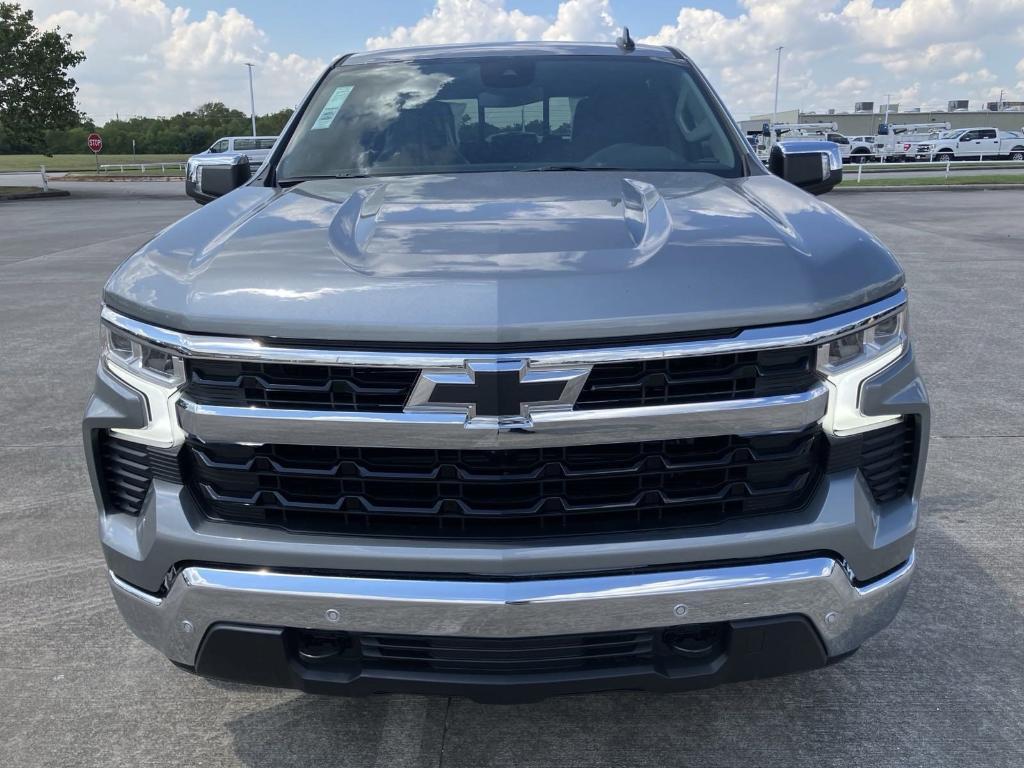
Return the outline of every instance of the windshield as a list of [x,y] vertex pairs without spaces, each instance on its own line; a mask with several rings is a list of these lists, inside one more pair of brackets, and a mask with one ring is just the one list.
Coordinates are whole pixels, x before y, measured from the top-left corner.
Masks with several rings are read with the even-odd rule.
[[442,173],[502,170],[604,169],[701,171],[730,176],[742,175],[740,159],[721,118],[686,64],[666,59],[589,56],[523,56],[431,60],[337,67],[329,74],[307,106],[278,166],[278,179],[283,183],[308,178],[343,176]]
[[957,130],[952,130],[941,134],[940,137],[942,139],[952,139],[956,138],[963,133],[965,129],[959,129]]

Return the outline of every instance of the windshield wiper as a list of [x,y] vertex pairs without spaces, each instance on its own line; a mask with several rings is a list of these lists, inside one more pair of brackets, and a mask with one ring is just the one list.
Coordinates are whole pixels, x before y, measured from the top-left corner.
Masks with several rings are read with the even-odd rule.
[[308,181],[316,180],[372,178],[372,174],[346,172],[338,174],[326,174],[308,175],[290,178],[278,181],[278,185],[282,187],[292,186],[298,184]]
[[634,169],[622,167],[606,166],[586,166],[571,164],[561,164],[559,165],[550,165],[531,168],[519,169],[525,172],[543,172],[566,171],[578,171],[582,172],[595,171],[633,171],[639,169]]

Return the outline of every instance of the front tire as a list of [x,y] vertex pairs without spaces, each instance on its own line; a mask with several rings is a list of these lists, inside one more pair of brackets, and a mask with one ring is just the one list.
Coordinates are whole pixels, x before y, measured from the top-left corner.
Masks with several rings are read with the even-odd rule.
[[955,158],[952,152],[940,152],[935,156],[936,162],[944,162],[951,161]]

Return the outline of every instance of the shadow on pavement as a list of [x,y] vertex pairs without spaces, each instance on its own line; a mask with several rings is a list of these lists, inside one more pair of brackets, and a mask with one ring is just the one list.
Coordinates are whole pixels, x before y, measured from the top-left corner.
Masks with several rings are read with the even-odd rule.
[[[1024,620],[1012,597],[953,539],[931,527],[922,538],[918,573],[907,602],[893,626],[864,646],[861,652],[842,664],[812,673],[680,694],[615,693],[550,699],[536,704],[502,707],[453,698],[445,715],[444,699],[405,697],[352,700],[302,696],[262,712],[243,716],[229,725],[238,757],[247,765],[367,765],[412,766],[628,766],[926,766],[949,765],[1019,766],[1023,764]],[[971,494],[929,498],[930,513],[970,508]]]

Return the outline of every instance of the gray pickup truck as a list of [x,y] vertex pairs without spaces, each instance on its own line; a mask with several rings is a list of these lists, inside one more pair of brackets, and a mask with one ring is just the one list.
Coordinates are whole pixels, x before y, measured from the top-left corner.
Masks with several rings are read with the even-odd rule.
[[429,692],[503,702],[606,689],[676,690],[817,668],[844,658],[892,620],[909,588],[930,412],[908,339],[907,296],[901,266],[879,241],[816,197],[842,178],[836,145],[814,141],[775,145],[767,167],[758,160],[698,68],[678,49],[635,45],[626,34],[617,44],[458,45],[351,54],[332,62],[302,102],[267,160],[251,178],[243,158],[210,165],[199,181],[214,200],[160,233],[117,268],[103,291],[103,352],[83,431],[113,596],[132,631],[186,670],[216,678],[327,693]]

